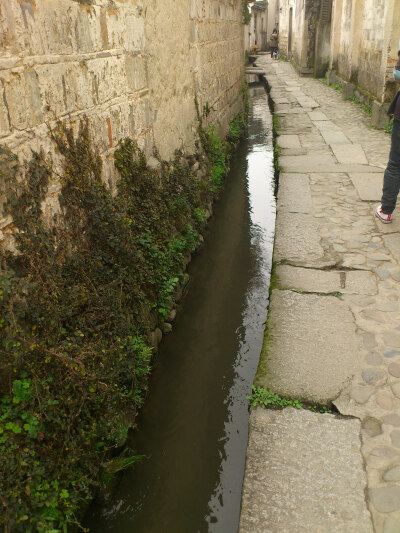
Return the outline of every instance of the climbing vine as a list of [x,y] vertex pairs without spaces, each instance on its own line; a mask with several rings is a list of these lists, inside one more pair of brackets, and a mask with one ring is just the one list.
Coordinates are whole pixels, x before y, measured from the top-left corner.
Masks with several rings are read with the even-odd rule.
[[[78,135],[61,123],[50,133],[62,160],[60,211],[49,225],[44,222],[42,205],[56,170],[43,153],[34,153],[30,162],[20,165],[14,154],[0,148],[0,191],[6,198],[3,214],[11,216],[14,224],[16,253],[0,251],[0,345],[2,378],[0,383],[0,527],[6,533],[14,532],[63,533],[79,526],[79,511],[99,488],[101,471],[104,478],[118,470],[113,456],[126,440],[127,432],[143,402],[152,359],[152,349],[148,342],[150,331],[166,319],[181,281],[185,256],[197,247],[199,234],[205,224],[205,208],[220,188],[227,169],[231,143],[237,142],[242,121],[232,121],[230,143],[221,142],[214,129],[199,129],[208,158],[203,177],[196,176],[180,152],[171,163],[160,161],[159,169],[150,169],[143,153],[132,139],[123,139],[115,153],[115,166],[119,175],[115,194],[104,184],[101,159],[92,146],[87,122],[81,122]],[[120,464],[132,464],[138,458],[125,452]]]
[[251,19],[252,16],[250,11],[249,10],[249,5],[248,7],[249,1],[250,0],[242,0],[242,22],[244,25],[248,25],[250,23]]

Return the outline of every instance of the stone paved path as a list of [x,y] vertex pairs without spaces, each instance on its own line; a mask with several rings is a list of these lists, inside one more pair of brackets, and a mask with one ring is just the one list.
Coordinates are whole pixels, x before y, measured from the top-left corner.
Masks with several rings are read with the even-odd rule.
[[[298,422],[305,413],[292,410],[275,415],[260,414],[260,408],[252,410],[240,529],[241,533],[289,531],[362,533],[373,530],[377,533],[400,533],[400,205],[393,224],[383,226],[373,214],[380,197],[383,175],[390,147],[390,136],[370,128],[368,118],[361,109],[319,80],[299,77],[290,64],[262,56],[256,66],[264,69],[275,105],[281,172],[274,257],[276,263],[277,287],[272,294],[269,318],[269,335],[263,349],[256,382],[280,394],[324,404],[333,402],[341,414],[352,418],[308,413],[310,419],[303,432],[309,433],[309,441],[303,442]],[[305,451],[316,443],[325,447],[321,452],[335,468],[327,468],[324,460],[312,462]],[[298,489],[283,488],[291,477],[297,487],[299,477],[304,480],[305,492],[312,492],[320,506],[308,495],[304,506]],[[308,429],[325,425],[333,429],[320,432]],[[337,477],[353,489],[346,492]],[[299,454],[305,457],[304,462],[290,459]],[[331,492],[324,487],[330,479],[332,483]],[[336,491],[342,498],[331,496]]]

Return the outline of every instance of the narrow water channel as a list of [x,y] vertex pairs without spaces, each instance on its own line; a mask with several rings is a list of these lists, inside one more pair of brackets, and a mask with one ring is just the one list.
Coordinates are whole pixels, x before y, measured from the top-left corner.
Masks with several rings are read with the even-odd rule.
[[85,524],[94,533],[235,533],[238,527],[248,432],[248,400],[261,349],[268,304],[268,291],[274,234],[275,212],[273,169],[272,123],[264,87],[252,87],[250,93],[252,101],[248,133],[233,161],[224,192],[216,207],[203,247],[190,264],[189,271],[191,282],[188,294],[174,325],[173,333],[163,339],[157,362],[150,381],[150,393],[138,421],[138,430],[132,437],[132,446],[138,454],[144,454],[147,459],[124,473],[111,503],[102,509],[92,505]]

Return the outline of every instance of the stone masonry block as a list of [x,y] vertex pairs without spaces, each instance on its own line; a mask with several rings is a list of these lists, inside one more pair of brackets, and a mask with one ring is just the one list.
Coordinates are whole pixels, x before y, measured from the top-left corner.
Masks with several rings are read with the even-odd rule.
[[348,99],[354,96],[355,85],[353,83],[349,82],[344,82],[343,85],[343,97],[344,99]]
[[372,125],[379,129],[383,129],[387,125],[389,124],[389,117],[387,113],[388,108],[388,104],[384,104],[374,101],[372,104],[372,112],[371,121]]
[[330,85],[334,84],[337,80],[336,72],[333,70],[329,71],[328,71],[326,76],[327,78],[328,84]]

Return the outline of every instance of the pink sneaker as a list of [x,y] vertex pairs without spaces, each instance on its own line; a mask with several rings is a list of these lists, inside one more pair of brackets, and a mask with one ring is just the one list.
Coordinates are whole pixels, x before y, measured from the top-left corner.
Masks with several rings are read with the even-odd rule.
[[379,218],[382,223],[391,223],[392,221],[392,215],[390,214],[384,214],[382,211],[382,205],[378,205],[375,211],[375,215]]

